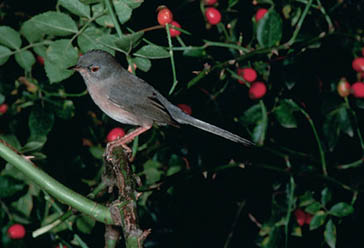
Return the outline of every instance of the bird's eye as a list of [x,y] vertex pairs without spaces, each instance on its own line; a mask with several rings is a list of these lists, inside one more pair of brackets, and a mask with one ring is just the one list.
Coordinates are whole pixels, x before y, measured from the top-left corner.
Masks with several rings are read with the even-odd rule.
[[91,66],[90,69],[92,72],[97,72],[99,70],[99,66]]

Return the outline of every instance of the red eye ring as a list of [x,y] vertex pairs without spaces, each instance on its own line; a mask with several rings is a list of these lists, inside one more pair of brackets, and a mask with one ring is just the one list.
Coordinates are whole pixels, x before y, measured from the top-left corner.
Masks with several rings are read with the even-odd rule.
[[97,72],[99,70],[99,66],[92,66],[91,69],[92,72]]

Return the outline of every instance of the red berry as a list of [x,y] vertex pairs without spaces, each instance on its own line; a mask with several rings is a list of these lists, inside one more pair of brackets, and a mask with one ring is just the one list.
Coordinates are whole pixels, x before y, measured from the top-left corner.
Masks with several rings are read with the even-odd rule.
[[[67,248],[67,246],[62,244],[62,248]],[[60,248],[59,244],[58,246],[57,244],[56,248]]]
[[296,220],[299,226],[303,226],[305,223],[306,215],[304,211],[300,209],[296,209],[294,213],[294,214],[296,218]]
[[184,112],[189,115],[193,114],[192,113],[192,110],[190,106],[185,104],[178,104],[177,106]]
[[106,138],[107,142],[110,142],[117,139],[122,137],[125,136],[125,132],[122,128],[116,127],[118,128],[113,128],[108,134]]
[[218,0],[203,0],[205,5],[213,5],[218,2],[216,1]]
[[171,23],[173,20],[173,16],[172,12],[167,8],[165,7],[160,10],[159,11],[157,17],[158,22],[159,24],[164,26],[167,23]]
[[264,16],[268,11],[268,10],[264,8],[261,8],[257,10],[255,17],[256,22],[257,22],[264,17]]
[[4,103],[0,105],[0,113],[1,115],[6,113],[8,109],[8,105]]
[[208,8],[206,8],[205,13],[206,18],[208,22],[212,25],[214,25],[218,24],[221,20],[221,13],[216,8],[210,7]]
[[357,57],[359,58],[355,58],[352,63],[352,66],[355,71],[360,72],[364,71],[364,57]]
[[20,239],[24,238],[24,237],[26,233],[24,226],[20,224],[13,224],[13,225],[9,227],[8,232],[8,236],[12,239]]
[[364,56],[364,46],[361,50],[362,56]]
[[[255,70],[251,68],[240,68],[237,70],[237,74],[242,77],[245,81],[250,82],[252,82],[256,80],[257,76],[257,74]],[[241,80],[238,80],[239,83],[244,84],[245,84],[245,82]]]
[[176,28],[181,28],[181,26],[178,22],[174,21],[172,21],[171,24],[171,26],[169,30],[170,34],[171,37],[175,37],[180,35],[182,33],[178,30],[173,28],[173,26],[178,27]]
[[249,95],[250,99],[259,99],[263,97],[266,93],[267,89],[264,83],[262,82],[254,82],[251,86],[249,90]]
[[350,85],[344,77],[343,79],[341,79],[337,86],[337,90],[339,95],[342,97],[346,97],[350,94],[350,90],[351,86]]
[[37,60],[39,64],[44,65],[44,58],[42,56],[38,55],[37,54],[36,60]]
[[353,93],[354,97],[359,98],[364,98],[364,83],[362,82],[358,82],[354,83],[351,87],[352,95]]
[[313,215],[308,213],[305,213],[305,224],[308,224],[309,225],[313,217]]

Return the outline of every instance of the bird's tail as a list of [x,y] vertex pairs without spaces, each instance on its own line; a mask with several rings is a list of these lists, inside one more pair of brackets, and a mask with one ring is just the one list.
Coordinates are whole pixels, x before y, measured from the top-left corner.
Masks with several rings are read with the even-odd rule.
[[247,146],[251,146],[255,145],[254,143],[228,131],[205,122],[183,113],[183,115],[178,115],[178,117],[173,116],[174,120],[175,118],[178,123],[184,124],[188,124],[203,130],[222,137],[230,140],[237,143],[240,143]]

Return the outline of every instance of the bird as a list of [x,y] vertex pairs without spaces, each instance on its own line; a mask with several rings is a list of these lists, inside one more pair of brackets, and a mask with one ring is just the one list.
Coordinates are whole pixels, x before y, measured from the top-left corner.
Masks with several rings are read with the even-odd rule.
[[108,116],[115,121],[125,124],[137,126],[137,128],[120,139],[118,143],[124,147],[137,136],[150,129],[154,124],[162,126],[167,125],[178,127],[182,124],[190,125],[232,141],[247,146],[253,146],[254,143],[228,131],[193,117],[187,114],[168,100],[151,85],[142,79],[124,69],[114,56],[105,51],[97,49],[93,49],[80,56],[77,63],[72,69],[80,73],[87,87],[89,94],[96,105]]

